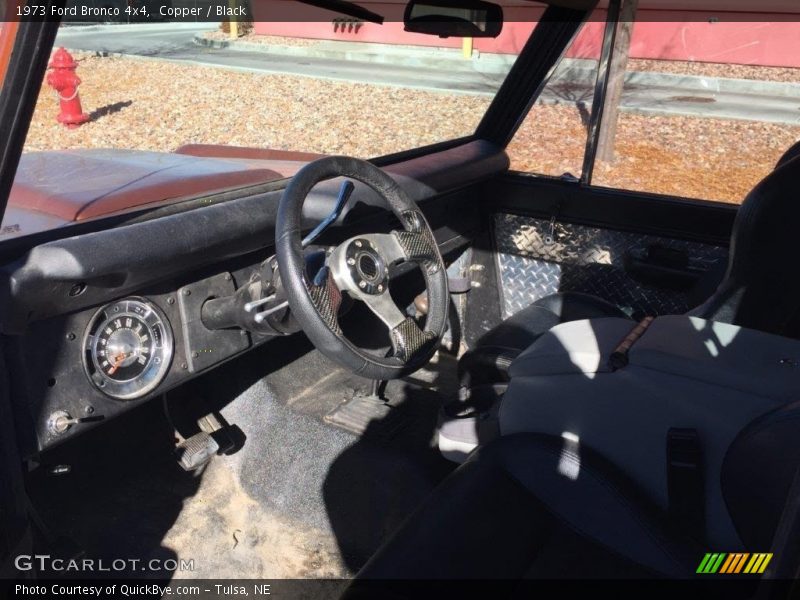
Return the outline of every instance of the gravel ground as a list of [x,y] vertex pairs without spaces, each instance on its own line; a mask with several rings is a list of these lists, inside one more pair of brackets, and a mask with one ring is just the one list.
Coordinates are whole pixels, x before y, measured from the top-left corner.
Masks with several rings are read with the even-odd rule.
[[773,67],[695,62],[631,59],[628,64],[628,70],[686,75],[767,81],[796,83],[800,82],[800,68]]
[[[800,138],[800,128],[760,122],[669,116],[650,116],[621,113],[618,127],[615,158],[612,163],[596,162],[593,181],[597,185],[735,203],[740,203],[749,190],[772,169],[783,152]],[[578,111],[570,106],[537,105],[526,119],[508,149],[514,169],[559,176],[567,172],[580,176],[586,137],[585,129]]]
[[[70,131],[56,122],[58,104],[51,89],[42,89],[26,144],[26,151],[104,147],[170,151],[185,143],[210,143],[345,154],[367,158],[471,134],[491,100],[485,97],[330,81],[283,75],[236,73],[225,69],[121,58],[86,55],[75,56],[82,62],[78,72],[83,82],[80,90],[84,111],[92,115],[92,122]],[[771,169],[780,154],[800,136],[800,128],[744,121],[621,114],[617,142],[617,158],[613,163],[596,165],[594,184],[739,203],[750,188]],[[532,110],[509,148],[513,169],[559,176],[567,171],[579,176],[585,143],[585,127],[575,107],[538,105]]]
[[80,91],[84,111],[93,115],[92,121],[72,131],[56,123],[58,104],[50,87],[42,89],[26,144],[26,150],[110,147],[170,151],[185,143],[206,143],[253,146],[323,153],[340,153],[369,158],[472,133],[490,101],[488,97],[450,94],[283,75],[239,73],[220,68],[111,57],[105,59],[83,54],[78,72],[83,82]]

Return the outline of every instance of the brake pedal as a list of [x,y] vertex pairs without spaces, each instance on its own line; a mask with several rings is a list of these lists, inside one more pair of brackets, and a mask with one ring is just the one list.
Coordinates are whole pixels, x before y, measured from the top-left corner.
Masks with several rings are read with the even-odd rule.
[[216,455],[220,448],[216,440],[208,433],[201,431],[177,444],[175,451],[179,465],[186,471],[193,471],[205,465]]

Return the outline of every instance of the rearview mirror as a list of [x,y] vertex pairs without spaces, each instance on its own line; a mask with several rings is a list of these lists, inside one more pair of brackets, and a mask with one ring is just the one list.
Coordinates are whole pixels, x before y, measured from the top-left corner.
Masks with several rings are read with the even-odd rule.
[[499,5],[481,0],[411,0],[407,5],[404,16],[405,31],[443,37],[497,37],[502,30],[503,20],[503,11]]

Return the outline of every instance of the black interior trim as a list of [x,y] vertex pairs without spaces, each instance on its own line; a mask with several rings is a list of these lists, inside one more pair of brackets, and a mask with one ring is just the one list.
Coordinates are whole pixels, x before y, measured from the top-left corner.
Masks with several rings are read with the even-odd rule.
[[[189,212],[181,212],[160,218],[54,241],[38,246],[16,261],[0,268],[6,285],[0,291],[0,310],[3,333],[20,333],[29,322],[94,306],[144,287],[210,264],[218,264],[235,257],[272,247],[274,243],[275,222],[280,190],[231,201],[210,204]],[[468,192],[469,187],[508,169],[508,157],[500,148],[485,142],[474,142],[450,150],[396,164],[387,170],[420,206],[437,234],[437,241],[451,240],[461,235],[472,235],[472,227],[477,227],[477,196]],[[382,226],[391,227],[390,214],[378,207],[377,195],[364,187],[357,187],[338,226],[331,229],[330,236],[341,236],[364,219],[383,219]],[[307,199],[308,219],[329,214],[338,189],[336,180],[321,184]],[[79,295],[70,295],[70,289],[77,284],[85,287]]]
[[610,0],[609,3],[597,72],[591,110],[589,117],[588,135],[585,148],[583,165],[580,180],[584,183],[591,182],[598,147],[603,115],[611,73],[610,64],[613,54],[616,41],[620,9],[620,0]]
[[7,350],[4,344],[0,355],[0,525],[0,577],[14,577],[18,573],[13,573],[10,567],[10,558],[22,552],[29,552],[31,543],[29,526],[26,511],[26,495],[21,467],[22,462],[19,453],[15,425],[15,414],[10,399],[7,377],[9,371],[4,356]]
[[492,185],[491,193],[486,191],[486,196],[495,200],[486,206],[491,212],[505,212],[548,219],[556,215],[557,220],[590,226],[642,233],[711,244],[722,247],[728,246],[738,206],[734,205],[592,186],[584,186],[575,182],[514,172],[509,172],[484,185]]
[[449,149],[475,141],[478,139],[474,134],[405,150],[385,155],[371,159],[368,162],[380,167],[385,167],[400,162],[422,157]]
[[[291,178],[282,178],[257,184],[184,199],[177,198],[155,207],[148,206],[123,213],[75,223],[25,236],[0,241],[0,261],[10,261],[18,258],[33,247],[52,241],[103,230],[146,221],[184,212],[213,204],[237,200],[251,196],[285,189]],[[380,167],[390,167],[394,164],[427,156],[469,144],[479,140],[472,135],[378,157],[369,161]]]

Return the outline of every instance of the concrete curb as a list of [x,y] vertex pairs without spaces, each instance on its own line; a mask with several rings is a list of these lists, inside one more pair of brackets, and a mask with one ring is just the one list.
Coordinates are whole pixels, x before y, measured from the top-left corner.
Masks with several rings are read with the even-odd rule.
[[212,40],[198,34],[194,36],[195,44],[209,48],[287,56],[304,57],[334,60],[348,60],[360,62],[453,71],[504,74],[510,69],[516,59],[516,55],[488,54],[475,53],[472,59],[464,59],[460,50],[405,46],[389,46],[373,43],[351,42],[321,42],[312,46],[294,46],[274,44],[263,44],[234,40]]
[[[789,98],[796,99],[800,98],[800,84],[796,83],[737,79],[638,71],[626,72],[625,83],[631,87],[673,89],[677,91],[690,91],[702,94],[712,95],[718,93]],[[583,59],[566,59],[552,77],[556,81],[594,85],[595,77],[594,61]]]
[[[453,71],[504,74],[510,69],[516,57],[512,55],[479,54],[470,60],[464,59],[458,50],[400,46],[387,47],[380,44],[353,42],[321,42],[311,47],[262,44],[243,41],[213,40],[198,34],[193,37],[196,44],[210,48],[286,56],[298,56],[334,60],[342,60]],[[775,82],[647,72],[637,72],[626,74],[626,85],[647,88],[674,89],[678,92],[701,97],[721,93],[775,97],[800,98],[800,83]],[[595,61],[583,59],[565,59],[554,75],[554,80],[563,83],[579,83],[593,86],[595,79]]]
[[231,45],[231,41],[221,40],[215,40],[205,37],[200,34],[193,35],[193,42],[197,45],[217,49],[227,49]]

